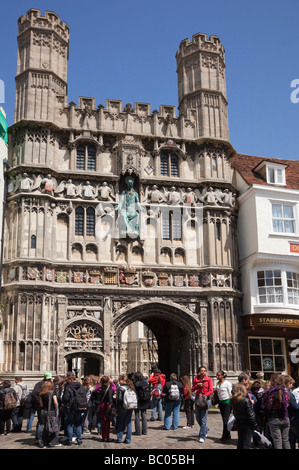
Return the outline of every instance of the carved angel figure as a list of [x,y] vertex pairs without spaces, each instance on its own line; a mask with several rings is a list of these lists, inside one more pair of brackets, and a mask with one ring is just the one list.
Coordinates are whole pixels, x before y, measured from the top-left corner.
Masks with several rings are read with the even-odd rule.
[[196,204],[196,203],[200,198],[200,192],[197,190],[193,191],[191,187],[187,188],[186,192],[184,195],[184,202],[190,204]]
[[50,174],[48,174],[47,177],[42,179],[41,181],[41,185],[44,185],[44,189],[43,190],[44,192],[49,194],[54,195],[54,192],[57,188],[57,182],[55,178]]
[[183,200],[184,196],[182,190],[180,189],[179,188],[178,192],[174,186],[170,188],[170,191],[166,191],[166,200],[168,204],[178,204],[183,203]]
[[21,191],[24,192],[28,192],[31,190],[33,182],[34,181],[30,178],[29,177],[27,173],[24,173],[22,178],[19,182],[19,186]]
[[108,184],[107,182],[103,182],[103,184],[99,187],[98,192],[98,197],[102,200],[107,200],[111,199],[115,200],[115,194],[114,196],[113,186]]
[[89,181],[87,181],[85,185],[83,187],[83,196],[84,198],[93,199],[95,196],[95,190],[93,186],[91,185]]
[[76,187],[73,183],[71,179],[70,179],[66,182],[67,181],[62,181],[55,190],[54,189],[55,194],[59,194],[61,195],[65,190],[67,198],[68,197],[73,197],[77,196],[77,191]]
[[156,203],[165,202],[166,202],[165,197],[162,192],[158,189],[157,185],[153,185],[151,189],[150,190],[148,185],[146,188],[144,202]]
[[201,195],[201,202],[203,202],[205,204],[211,205],[219,203],[221,204],[222,202],[222,194],[221,190],[212,188],[212,187],[207,188],[209,189],[204,188]]

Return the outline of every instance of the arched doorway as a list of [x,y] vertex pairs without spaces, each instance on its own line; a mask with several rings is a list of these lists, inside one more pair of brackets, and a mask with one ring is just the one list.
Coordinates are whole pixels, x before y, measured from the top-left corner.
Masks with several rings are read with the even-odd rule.
[[187,308],[171,301],[155,300],[150,300],[146,301],[141,301],[128,305],[119,311],[112,324],[114,336],[114,340],[115,348],[113,360],[113,368],[116,375],[122,372],[121,367],[120,355],[121,347],[121,334],[124,328],[133,322],[138,321],[142,322],[153,332],[158,344],[158,364],[161,371],[169,377],[170,373],[175,372],[180,376],[184,374],[195,375],[201,359],[201,349],[200,345],[201,329],[198,316]]
[[102,355],[93,353],[83,352],[78,352],[65,355],[66,367],[66,372],[71,371],[75,373],[76,377],[80,377],[84,376],[93,375],[98,376],[104,372],[104,360]]

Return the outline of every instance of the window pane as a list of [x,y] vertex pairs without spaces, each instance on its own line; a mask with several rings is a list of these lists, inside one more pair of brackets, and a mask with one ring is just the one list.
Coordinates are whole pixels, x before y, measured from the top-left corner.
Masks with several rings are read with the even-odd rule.
[[260,371],[262,370],[261,361],[261,357],[259,356],[251,356],[250,359],[251,367],[251,371]]
[[171,176],[177,177],[178,176],[179,176],[178,160],[178,156],[176,155],[171,155]]
[[261,345],[262,353],[265,354],[273,354],[272,347],[272,340],[270,339],[263,339],[265,338],[261,339]]
[[282,345],[282,341],[280,340],[273,340],[274,355],[275,354],[277,354],[282,355],[283,353]]
[[94,147],[89,147],[88,150],[88,156],[87,169],[93,171],[97,170],[96,169],[96,151]]
[[160,158],[160,171],[161,175],[166,176],[170,175],[169,174],[168,161],[168,155],[163,154]]
[[93,208],[88,208],[86,212],[86,235],[89,236],[94,236],[95,234],[95,212]]
[[163,239],[170,239],[170,216],[169,212],[163,212],[162,221],[162,235]]
[[283,217],[286,218],[292,219],[293,217],[293,207],[289,205],[284,205],[283,208]]
[[76,169],[83,170],[85,169],[85,147],[78,147],[77,150],[77,154]]
[[84,235],[84,212],[83,208],[77,208],[75,214],[75,235]]
[[284,357],[282,356],[275,356],[274,361],[275,359],[275,371],[283,371],[285,368],[285,364]]
[[274,218],[281,218],[282,216],[282,205],[280,204],[272,204],[272,214]]
[[176,240],[180,240],[181,238],[181,213],[179,212],[174,212],[173,215],[173,239]]
[[249,346],[250,354],[260,354],[260,342],[259,338],[252,338],[250,339],[249,340]]
[[268,171],[268,176],[269,180],[268,181],[269,183],[273,183],[275,182],[274,175],[274,170],[273,168],[269,168]]

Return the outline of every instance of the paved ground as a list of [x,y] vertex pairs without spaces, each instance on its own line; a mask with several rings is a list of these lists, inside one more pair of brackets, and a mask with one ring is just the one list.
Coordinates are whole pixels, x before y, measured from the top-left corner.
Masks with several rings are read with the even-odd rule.
[[[186,430],[182,427],[186,425],[185,413],[181,411],[179,426],[177,430],[163,430],[163,422],[159,421],[152,422],[148,420],[148,435],[144,436],[132,436],[132,440],[130,444],[118,444],[114,441],[116,438],[114,426],[111,429],[111,437],[114,442],[103,443],[100,436],[93,432],[89,435],[83,435],[83,444],[79,447],[76,443],[69,447],[63,446],[48,450],[51,452],[62,449],[105,449],[106,451],[113,450],[129,449],[133,450],[156,449],[161,449],[171,451],[191,449],[236,449],[237,441],[237,433],[232,431],[232,439],[226,443],[219,442],[222,431],[222,420],[219,410],[209,410],[207,425],[209,429],[208,437],[204,443],[198,443],[199,426],[196,422],[194,428]],[[22,433],[12,433],[7,436],[0,436],[0,449],[5,449],[16,450],[14,449],[31,450],[38,449],[35,439],[35,424],[32,433],[20,432]],[[23,429],[26,429],[26,422],[23,422]],[[148,419],[150,416],[150,412],[148,412]],[[134,422],[133,424],[133,433],[134,431]],[[39,451],[43,452],[44,448]]]

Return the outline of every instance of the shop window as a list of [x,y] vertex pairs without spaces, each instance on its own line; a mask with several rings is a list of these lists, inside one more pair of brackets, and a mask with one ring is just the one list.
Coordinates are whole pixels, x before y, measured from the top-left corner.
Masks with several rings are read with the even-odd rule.
[[250,369],[254,378],[257,372],[264,372],[266,380],[273,373],[281,373],[286,370],[286,362],[285,353],[284,340],[280,338],[266,338],[248,337],[249,345],[249,353]]

